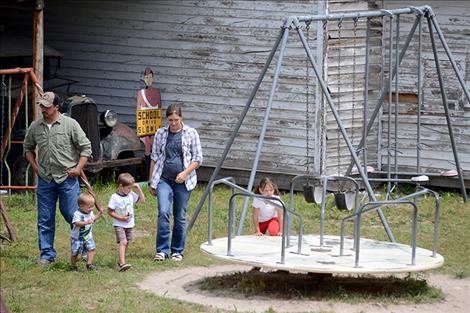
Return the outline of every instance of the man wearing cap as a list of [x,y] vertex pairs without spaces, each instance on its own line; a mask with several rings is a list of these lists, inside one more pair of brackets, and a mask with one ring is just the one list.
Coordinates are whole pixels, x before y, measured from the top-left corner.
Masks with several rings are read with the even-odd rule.
[[59,98],[52,92],[46,92],[37,100],[43,117],[31,123],[25,138],[24,145],[25,157],[38,177],[37,188],[38,224],[38,241],[40,252],[39,264],[47,264],[54,261],[56,254],[54,246],[56,202],[58,198],[60,211],[65,220],[70,224],[74,213],[77,208],[77,198],[80,191],[78,177],[91,154],[91,143],[76,120],[63,115],[59,112]]

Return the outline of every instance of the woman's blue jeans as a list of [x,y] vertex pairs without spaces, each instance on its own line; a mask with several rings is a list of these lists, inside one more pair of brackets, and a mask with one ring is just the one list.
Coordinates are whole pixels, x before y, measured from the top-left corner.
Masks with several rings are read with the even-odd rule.
[[[184,183],[180,184],[165,179],[161,179],[157,186],[158,220],[157,225],[156,248],[157,253],[162,252],[168,257],[175,252],[182,255],[185,247],[186,233],[186,214],[187,204],[190,197],[191,191],[188,191]],[[172,211],[174,220],[173,227],[173,233],[171,237],[171,246],[170,243],[170,218]]]
[[59,184],[54,181],[48,182],[38,177],[37,194],[38,220],[38,241],[41,259],[54,260],[57,254],[54,248],[55,227],[56,207],[57,199],[59,199],[59,204],[60,212],[69,225],[72,221],[74,212],[78,209],[77,199],[80,192],[80,186],[77,178],[73,177],[69,177],[63,182]]

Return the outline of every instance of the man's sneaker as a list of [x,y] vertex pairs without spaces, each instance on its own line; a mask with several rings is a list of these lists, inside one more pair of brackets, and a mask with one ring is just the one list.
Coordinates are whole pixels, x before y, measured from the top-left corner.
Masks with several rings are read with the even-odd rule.
[[71,271],[76,272],[78,271],[78,267],[76,265],[72,265],[70,269]]
[[93,264],[87,264],[86,267],[88,271],[96,271],[98,268]]
[[171,258],[173,261],[177,261],[178,262],[183,260],[183,256],[181,254],[177,253],[173,253],[171,257]]
[[124,263],[125,264],[120,264],[119,267],[119,271],[122,272],[123,272],[131,268],[132,266],[130,264]]

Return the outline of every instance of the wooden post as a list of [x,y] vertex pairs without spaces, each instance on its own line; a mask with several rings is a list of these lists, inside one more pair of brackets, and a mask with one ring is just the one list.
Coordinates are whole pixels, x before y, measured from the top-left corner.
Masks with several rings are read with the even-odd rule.
[[[32,49],[33,61],[32,59],[33,70],[36,75],[38,82],[42,87],[43,84],[43,73],[44,59],[43,54],[44,50],[43,45],[44,38],[43,33],[43,16],[44,0],[36,0],[35,5],[33,11],[33,45]],[[38,119],[40,110],[36,103],[39,95],[38,91],[33,87],[32,102],[33,100],[32,110],[33,118],[34,120]]]
[[11,241],[16,241],[16,235],[11,224],[5,207],[1,199],[0,200],[0,212],[6,227]]

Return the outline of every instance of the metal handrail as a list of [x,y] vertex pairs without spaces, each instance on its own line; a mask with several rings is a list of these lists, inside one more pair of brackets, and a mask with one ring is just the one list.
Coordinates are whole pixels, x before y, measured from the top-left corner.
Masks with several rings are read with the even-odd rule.
[[[295,216],[299,219],[298,249],[297,253],[301,255],[301,247],[303,228],[303,220],[300,215],[295,212],[293,212],[286,208],[282,200],[275,197],[265,196],[257,194],[250,192],[242,192],[240,193],[235,193],[230,197],[229,204],[228,234],[227,251],[227,256],[233,256],[231,248],[232,237],[234,233],[234,228],[235,212],[234,208],[235,198],[240,196],[245,197],[251,197],[263,199],[268,200],[268,202],[272,204],[277,205],[281,204],[283,209],[283,227],[286,227],[287,221],[287,214],[289,213]],[[281,264],[285,264],[286,233],[284,230],[282,234],[281,255]]]
[[386,201],[380,201],[370,202],[363,205],[360,208],[357,212],[347,217],[343,218],[341,224],[340,247],[340,256],[343,256],[344,244],[344,227],[345,221],[353,218],[355,219],[354,236],[355,265],[355,269],[359,267],[360,243],[360,231],[361,217],[363,213],[379,210],[381,207],[391,205],[411,205],[413,208],[412,233],[412,241],[411,245],[412,249],[411,265],[415,266],[416,244],[416,229],[417,217],[418,209],[415,203],[411,201],[401,200],[388,200]]
[[[416,202],[417,197],[427,194],[432,194],[435,200],[434,225],[432,249],[432,256],[433,258],[437,257],[438,228],[440,221],[440,197],[438,193],[429,189],[419,186],[418,187],[420,190],[414,193],[402,197],[396,200],[391,201],[373,202],[368,203],[362,206],[359,212],[344,218],[341,223],[340,240],[340,256],[343,256],[344,246],[344,226],[346,221],[358,217],[358,213],[360,214],[368,212],[390,204],[408,204],[412,202],[414,207],[417,209]],[[354,249],[356,253],[356,267],[358,267],[359,253],[360,225],[360,217],[356,220],[354,232]],[[413,230],[412,244],[413,254],[416,248],[416,229]],[[373,206],[373,207],[362,212],[362,210],[367,206]],[[414,217],[412,224],[414,228],[417,221]],[[412,256],[412,265],[415,265],[414,260],[414,256]],[[409,198],[413,198],[413,201],[406,201]]]
[[434,191],[424,187],[420,186],[418,186],[419,191],[418,191],[413,194],[407,195],[403,197],[399,198],[401,199],[405,199],[413,197],[415,203],[418,196],[424,196],[425,194],[429,194],[429,193],[433,195],[435,201],[434,224],[433,240],[432,247],[432,257],[436,257],[437,251],[438,232],[438,228],[440,223],[440,197],[438,193]]
[[232,177],[226,177],[212,182],[209,187],[209,191],[208,196],[209,197],[208,204],[208,245],[212,245],[212,194],[214,186],[218,184],[224,184],[230,186],[232,189],[232,195],[233,193],[235,188],[240,189],[244,191],[246,191],[245,189],[235,184],[235,179]]

